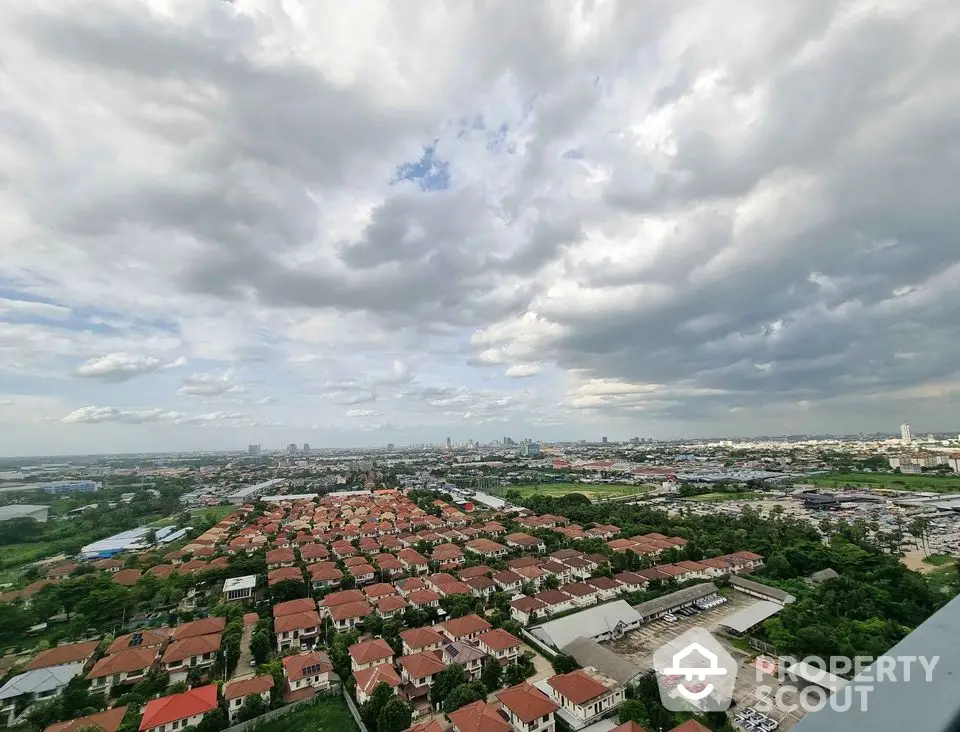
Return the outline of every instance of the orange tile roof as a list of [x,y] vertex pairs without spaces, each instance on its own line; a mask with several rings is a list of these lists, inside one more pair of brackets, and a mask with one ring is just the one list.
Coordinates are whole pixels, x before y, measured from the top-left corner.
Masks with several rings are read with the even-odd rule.
[[224,617],[214,616],[193,621],[180,625],[175,628],[172,636],[174,640],[181,640],[186,638],[223,632],[226,625],[226,621]]
[[398,662],[407,672],[411,678],[417,679],[438,673],[446,667],[436,652],[432,651],[426,651],[400,657]]
[[605,694],[609,691],[607,687],[581,669],[569,673],[556,675],[548,679],[547,683],[563,697],[577,705],[581,705]]
[[147,730],[196,715],[204,714],[217,708],[217,695],[218,687],[214,684],[198,687],[181,693],[163,697],[149,701],[144,708],[139,730]]
[[515,647],[521,646],[521,641],[507,631],[500,628],[494,628],[479,635],[476,640],[489,648],[496,650],[504,650]]
[[376,687],[381,683],[385,683],[393,689],[400,685],[401,680],[392,665],[385,663],[370,668],[353,672],[357,688],[361,689],[365,694],[371,694]]
[[223,695],[226,700],[245,697],[250,695],[263,693],[273,688],[275,684],[273,678],[269,673],[264,675],[232,681],[227,683],[224,687]]
[[457,638],[474,633],[478,633],[489,630],[493,627],[489,622],[475,614],[470,614],[460,618],[452,619],[440,624],[439,627],[445,630],[451,635]]
[[94,729],[103,732],[115,732],[120,727],[127,709],[125,705],[102,712],[53,724],[47,727],[43,732],[77,732]]
[[167,663],[181,661],[191,657],[218,651],[221,644],[221,633],[200,636],[195,636],[172,642],[163,655],[162,662]]
[[523,722],[528,723],[554,712],[560,707],[541,691],[525,681],[517,685],[508,688],[496,694],[501,703]]
[[147,648],[160,646],[167,642],[171,637],[173,630],[168,628],[159,628],[155,629],[148,629],[120,636],[115,639],[107,649],[106,654],[113,654],[133,648]]
[[275,619],[274,625],[274,629],[276,633],[320,627],[320,619],[316,610],[309,610],[309,611],[294,613],[281,616]]
[[393,650],[387,642],[381,638],[377,638],[359,642],[350,646],[348,650],[352,660],[359,664],[365,664],[392,657],[394,654]]
[[296,614],[316,610],[316,605],[314,600],[310,598],[302,598],[283,602],[274,605],[272,609],[274,617],[277,618],[287,615]]
[[53,648],[40,652],[24,667],[25,671],[78,662],[85,662],[93,655],[99,644],[98,640],[89,642],[69,644]]
[[500,712],[486,702],[481,700],[465,706],[447,715],[450,720],[459,732],[510,732],[512,728],[503,717]]
[[87,676],[88,679],[98,678],[112,675],[116,673],[127,672],[149,668],[156,661],[158,648],[138,648],[126,650],[106,656],[97,661],[93,668]]
[[432,645],[443,644],[446,639],[431,627],[421,627],[402,631],[399,635],[402,640],[410,647],[415,649],[424,648]]
[[325,673],[332,671],[333,667],[328,655],[324,652],[313,651],[307,653],[291,656],[287,656],[282,659],[286,678],[290,681],[296,681],[308,676],[314,675],[318,672]]
[[360,618],[369,616],[373,611],[367,602],[363,601],[359,602],[351,602],[335,606],[330,609],[330,615],[335,620],[343,620],[353,618]]

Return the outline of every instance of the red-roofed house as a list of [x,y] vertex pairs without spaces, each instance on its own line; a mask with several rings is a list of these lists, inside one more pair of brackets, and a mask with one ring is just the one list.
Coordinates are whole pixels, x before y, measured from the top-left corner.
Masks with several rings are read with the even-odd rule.
[[307,570],[310,577],[313,588],[319,590],[339,586],[343,576],[342,572],[333,562],[319,561],[308,565]]
[[127,709],[125,705],[87,716],[53,724],[47,727],[43,732],[77,732],[93,730],[100,732],[117,732],[124,718]]
[[283,567],[291,567],[295,564],[296,558],[293,550],[280,548],[267,552],[266,559],[268,569],[275,569]]
[[429,651],[400,657],[397,662],[401,668],[401,677],[405,684],[403,694],[407,700],[426,696],[434,681],[434,677],[444,669],[445,665],[436,651]]
[[320,619],[316,610],[312,609],[304,612],[295,612],[275,618],[274,625],[278,650],[282,651],[287,648],[313,644],[319,631]]
[[205,714],[215,710],[218,705],[218,686],[211,684],[149,701],[143,709],[141,721],[139,728],[140,732],[171,732],[190,726],[196,726],[201,722]]
[[422,627],[402,631],[399,635],[402,641],[402,649],[405,655],[409,655],[425,651],[439,650],[448,641],[435,630],[431,627]]
[[394,655],[393,648],[382,638],[376,638],[352,644],[349,648],[349,652],[351,659],[351,667],[353,671],[363,670],[384,664],[392,664]]
[[554,712],[560,707],[540,690],[528,683],[524,682],[515,686],[505,689],[495,695],[507,713],[510,726],[517,732],[551,732],[555,729]]
[[494,628],[477,636],[476,641],[478,647],[488,655],[496,659],[504,666],[516,660],[521,654],[521,641],[510,633],[500,628]]
[[87,675],[87,679],[91,681],[91,691],[108,695],[113,686],[118,684],[133,683],[143,679],[146,674],[150,672],[157,662],[161,646],[132,648],[105,656],[98,661]]
[[434,626],[441,634],[454,641],[474,640],[481,634],[491,629],[492,625],[486,620],[475,614],[471,614],[458,618],[452,619]]
[[223,697],[227,704],[229,719],[232,724],[247,699],[258,696],[268,704],[270,700],[271,690],[275,684],[271,674],[262,675],[231,681],[224,686]]
[[547,684],[551,687],[553,700],[567,712],[586,725],[599,718],[605,716],[625,702],[625,689],[612,679],[604,676],[591,667],[564,674],[558,674],[548,679]]
[[511,732],[511,728],[504,717],[496,707],[482,700],[465,706],[447,715],[453,725],[452,730],[456,732]]
[[329,687],[334,669],[326,652],[312,651],[307,653],[284,657],[282,661],[289,691],[294,692],[307,688],[320,689]]
[[396,695],[402,680],[392,665],[388,664],[383,664],[354,672],[354,676],[356,683],[356,692],[357,700],[361,705],[368,700],[380,683],[386,683]]
[[330,609],[330,616],[337,630],[347,630],[354,627],[363,621],[363,619],[372,614],[373,610],[366,601],[359,601],[338,605]]
[[214,665],[221,643],[221,633],[215,633],[208,635],[191,637],[180,640],[174,640],[167,648],[162,657],[161,662],[169,675],[171,683],[186,681],[190,668],[206,669]]

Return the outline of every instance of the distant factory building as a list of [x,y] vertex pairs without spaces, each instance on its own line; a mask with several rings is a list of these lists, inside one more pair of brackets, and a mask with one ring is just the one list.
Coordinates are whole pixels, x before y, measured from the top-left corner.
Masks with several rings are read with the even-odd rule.
[[58,481],[36,484],[35,488],[53,494],[83,492],[91,492],[100,490],[103,484],[89,480],[67,480],[65,481]]
[[231,494],[227,498],[231,504],[237,505],[256,500],[261,496],[269,491],[278,487],[286,480],[282,478],[277,478],[253,485],[244,487]]

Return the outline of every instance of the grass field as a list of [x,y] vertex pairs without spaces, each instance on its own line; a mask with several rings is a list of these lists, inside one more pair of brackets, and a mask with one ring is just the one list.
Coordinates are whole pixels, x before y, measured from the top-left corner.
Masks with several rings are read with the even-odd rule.
[[923,558],[923,562],[932,566],[941,567],[954,564],[955,558],[948,555],[938,554],[934,554]]
[[754,492],[716,492],[714,493],[706,493],[691,497],[689,500],[700,502],[716,502],[742,500],[759,500],[765,497],[763,494]]
[[342,697],[331,697],[322,699],[314,704],[307,704],[293,712],[278,719],[266,722],[253,728],[267,730],[281,729],[285,732],[314,732],[318,730],[336,732],[358,732],[358,727],[348,709],[346,703]]
[[[209,514],[215,516],[215,521],[219,521],[235,511],[237,507],[232,506],[217,506],[196,508],[189,511],[193,517],[205,517]],[[179,514],[158,519],[148,524],[149,527],[160,527],[178,523]]]
[[939,476],[927,474],[862,473],[831,473],[812,477],[803,481],[835,488],[849,485],[866,488],[906,491],[953,492],[960,492],[960,476]]
[[523,498],[537,495],[557,497],[572,493],[579,493],[592,500],[638,495],[651,490],[648,486],[611,485],[601,484],[555,483],[545,483],[543,484],[517,485],[508,486],[505,490],[518,490]]

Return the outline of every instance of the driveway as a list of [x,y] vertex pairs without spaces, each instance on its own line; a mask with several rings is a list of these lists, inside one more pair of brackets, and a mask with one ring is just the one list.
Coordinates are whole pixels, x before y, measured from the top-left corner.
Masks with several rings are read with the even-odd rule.
[[249,666],[252,656],[250,645],[254,628],[254,624],[249,624],[244,627],[240,645],[240,658],[230,680],[233,680],[255,676],[255,669]]

